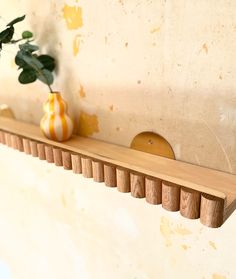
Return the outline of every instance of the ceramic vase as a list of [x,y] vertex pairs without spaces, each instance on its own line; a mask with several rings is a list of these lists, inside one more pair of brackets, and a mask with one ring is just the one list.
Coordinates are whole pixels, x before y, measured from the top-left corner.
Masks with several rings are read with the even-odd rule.
[[48,98],[43,107],[45,113],[40,123],[40,127],[44,135],[48,138],[52,140],[59,141],[59,142],[68,140],[72,135],[73,131],[73,122],[72,120],[67,113],[67,106],[68,108],[66,101],[62,98],[60,93],[58,92],[54,92],[49,94]]

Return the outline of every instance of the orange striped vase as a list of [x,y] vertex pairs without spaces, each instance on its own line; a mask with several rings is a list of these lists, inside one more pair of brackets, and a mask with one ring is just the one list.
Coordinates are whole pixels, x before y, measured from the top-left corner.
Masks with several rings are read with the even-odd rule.
[[73,130],[73,122],[67,113],[67,105],[65,101],[61,96],[59,92],[52,92],[54,93],[50,93],[48,99],[45,103],[43,108],[45,113],[40,123],[40,127],[45,136],[50,139],[57,141],[63,141],[67,140],[72,136]]

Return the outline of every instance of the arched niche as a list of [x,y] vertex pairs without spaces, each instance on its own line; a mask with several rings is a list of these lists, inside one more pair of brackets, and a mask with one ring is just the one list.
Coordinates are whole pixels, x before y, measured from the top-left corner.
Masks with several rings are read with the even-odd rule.
[[135,136],[132,141],[130,147],[133,149],[149,153],[156,155],[161,156],[172,159],[175,159],[175,155],[171,146],[167,140],[163,137],[156,133],[150,132],[146,131],[148,132],[143,132]]

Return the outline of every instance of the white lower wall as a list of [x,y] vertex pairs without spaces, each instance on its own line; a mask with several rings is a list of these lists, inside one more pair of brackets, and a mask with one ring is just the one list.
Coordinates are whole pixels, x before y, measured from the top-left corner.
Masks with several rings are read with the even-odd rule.
[[219,229],[210,229],[201,225],[199,220],[193,221],[185,219],[178,213],[170,213],[157,206],[147,204],[144,200],[134,199],[128,194],[119,193],[118,191],[84,178],[71,172],[6,147],[0,145],[0,270],[10,272],[9,276],[1,277],[0,271],[0,279],[78,279],[183,279],[236,279],[235,260],[233,253],[236,247],[236,213]]

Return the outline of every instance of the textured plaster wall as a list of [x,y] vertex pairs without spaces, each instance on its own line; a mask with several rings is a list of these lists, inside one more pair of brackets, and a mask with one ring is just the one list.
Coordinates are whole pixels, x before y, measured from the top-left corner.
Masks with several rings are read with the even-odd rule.
[[[33,30],[42,49],[55,56],[58,61],[57,78],[53,89],[61,91],[64,97],[69,101],[70,109],[76,120],[78,132],[83,135],[91,136],[129,146],[134,136],[143,131],[153,131],[160,134],[170,142],[178,159],[230,172],[236,173],[235,116],[236,97],[235,92],[236,65],[235,61],[236,35],[236,1],[183,1],[160,1],[107,0],[97,1],[63,1],[9,0],[6,5],[2,0],[0,8],[2,17],[1,24],[18,15],[27,14],[27,20],[18,26],[18,30],[28,28]],[[1,84],[0,101],[11,105],[18,118],[37,123],[42,116],[42,104],[47,96],[47,88],[39,83],[28,86],[22,86],[17,83],[17,72],[13,60],[14,47],[8,47],[2,54],[0,66],[0,80]]]
[[[236,279],[234,250],[236,246],[236,229],[235,225],[236,217],[235,212],[220,229],[210,229],[200,224],[199,220],[190,221],[181,217],[179,213],[170,213],[157,206],[149,205],[142,200],[131,198],[130,194],[119,193],[116,189],[107,187],[102,183],[95,183],[71,172],[15,151],[4,146],[0,146],[0,168],[1,172],[0,195],[0,279],[7,279],[112,279]],[[8,273],[8,277],[1,276],[3,270]]]
[[[54,89],[60,91],[69,103],[71,115],[75,117],[78,133],[124,145],[129,146],[134,136],[143,131],[151,131],[161,134],[172,145],[177,159],[230,172],[236,174],[236,146],[235,142],[236,126],[236,96],[235,91],[236,69],[236,4],[235,0],[203,1],[138,0],[64,1],[9,0],[0,2],[0,22],[2,26],[16,16],[27,14],[27,20],[17,26],[17,30],[32,29],[42,49],[56,57],[58,64]],[[2,148],[0,160],[2,181],[1,186],[1,224],[0,256],[10,267],[17,278],[77,278],[80,273],[80,278],[149,278],[235,279],[236,275],[232,254],[235,247],[235,213],[222,228],[215,230],[204,228],[197,222],[186,221],[178,215],[169,214],[158,207],[153,207],[139,201],[71,175],[53,167],[44,165],[20,154],[16,155]],[[39,124],[42,113],[42,104],[47,98],[47,88],[39,83],[23,86],[17,82],[17,70],[13,60],[15,46],[8,46],[0,55],[0,103],[6,103],[12,107],[17,118]],[[19,181],[15,184],[11,175],[12,161],[16,162],[15,155],[28,172],[19,171]],[[4,159],[11,160],[4,166]],[[27,266],[30,272],[25,274]],[[60,174],[60,181],[55,180]]]

